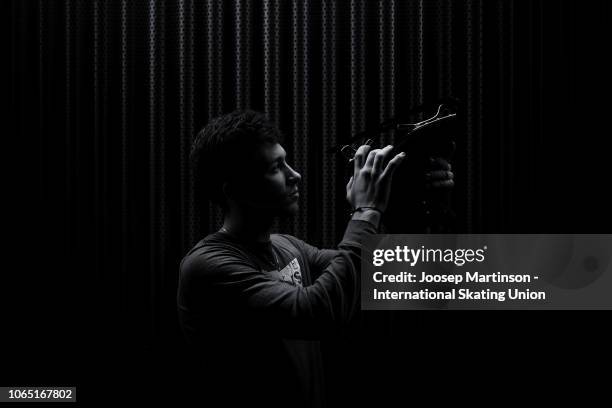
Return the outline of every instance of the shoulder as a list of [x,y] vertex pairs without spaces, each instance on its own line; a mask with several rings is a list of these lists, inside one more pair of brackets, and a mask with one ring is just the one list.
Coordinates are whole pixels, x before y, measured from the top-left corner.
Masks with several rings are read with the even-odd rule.
[[291,235],[285,234],[271,234],[271,241],[278,247],[284,248],[293,251],[298,250],[302,250],[305,244],[303,241]]
[[294,236],[286,234],[274,234],[273,236],[278,237],[274,244],[283,245],[292,247],[301,252],[308,253],[315,251],[319,251],[318,247],[312,245]]
[[303,260],[304,263],[308,263],[312,257],[313,253],[317,253],[317,249],[300,239],[294,236],[286,234],[275,234],[271,237],[275,245],[285,250],[285,252],[289,253],[296,257]]
[[180,274],[181,278],[198,276],[202,277],[209,276],[211,277],[220,274],[228,265],[232,265],[248,263],[248,259],[240,249],[229,241],[222,238],[218,233],[214,233],[199,241],[183,258],[180,265]]

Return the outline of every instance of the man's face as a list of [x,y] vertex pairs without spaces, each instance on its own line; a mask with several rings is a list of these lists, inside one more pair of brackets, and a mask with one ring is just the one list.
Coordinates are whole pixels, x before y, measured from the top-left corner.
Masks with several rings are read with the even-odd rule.
[[240,201],[252,207],[274,215],[292,215],[296,213],[299,207],[298,202],[299,196],[298,185],[302,177],[286,163],[286,153],[282,146],[278,144],[266,144],[261,146],[253,159],[254,166],[245,168],[245,172],[251,172],[243,178],[243,188]]

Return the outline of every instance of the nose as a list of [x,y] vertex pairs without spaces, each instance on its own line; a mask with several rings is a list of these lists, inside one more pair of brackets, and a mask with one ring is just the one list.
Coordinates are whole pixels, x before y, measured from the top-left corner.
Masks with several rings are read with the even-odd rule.
[[288,178],[288,182],[289,180],[292,184],[296,184],[300,182],[301,180],[301,175],[291,167],[289,166],[287,166],[289,171]]

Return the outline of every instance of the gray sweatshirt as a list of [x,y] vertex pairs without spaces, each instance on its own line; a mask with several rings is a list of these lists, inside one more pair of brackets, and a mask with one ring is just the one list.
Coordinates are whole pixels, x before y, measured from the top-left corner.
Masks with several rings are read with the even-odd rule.
[[231,392],[236,388],[230,386],[223,394],[229,398],[240,397],[247,401],[290,406],[322,406],[324,398],[324,380],[319,339],[335,332],[348,324],[359,308],[361,251],[364,239],[376,233],[375,225],[365,221],[351,220],[337,250],[318,249],[290,235],[272,234],[268,243],[246,243],[225,232],[213,233],[196,244],[181,261],[177,299],[180,325],[203,370],[214,379],[208,387],[217,391],[230,384],[240,384],[240,396]]

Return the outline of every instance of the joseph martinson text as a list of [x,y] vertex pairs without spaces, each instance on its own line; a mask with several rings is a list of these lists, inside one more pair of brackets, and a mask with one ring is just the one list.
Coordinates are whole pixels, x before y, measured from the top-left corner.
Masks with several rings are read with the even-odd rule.
[[[411,286],[405,290],[384,290],[377,288],[373,288],[373,300],[450,300],[473,301],[495,301],[504,302],[508,300],[521,301],[539,301],[546,300],[546,292],[514,287],[497,290],[492,287],[482,288],[483,284],[506,286],[510,284],[526,285],[538,280],[539,276],[524,274],[514,275],[504,274],[500,272],[485,274],[478,272],[466,272],[462,274],[430,274],[426,272],[416,273],[403,272],[394,274],[388,274],[378,271],[373,273],[372,279],[375,284],[396,284]],[[462,286],[471,284],[479,288],[453,287],[449,285]],[[433,286],[444,287],[440,289],[434,289]],[[427,285],[432,285],[428,288],[421,288]]]

